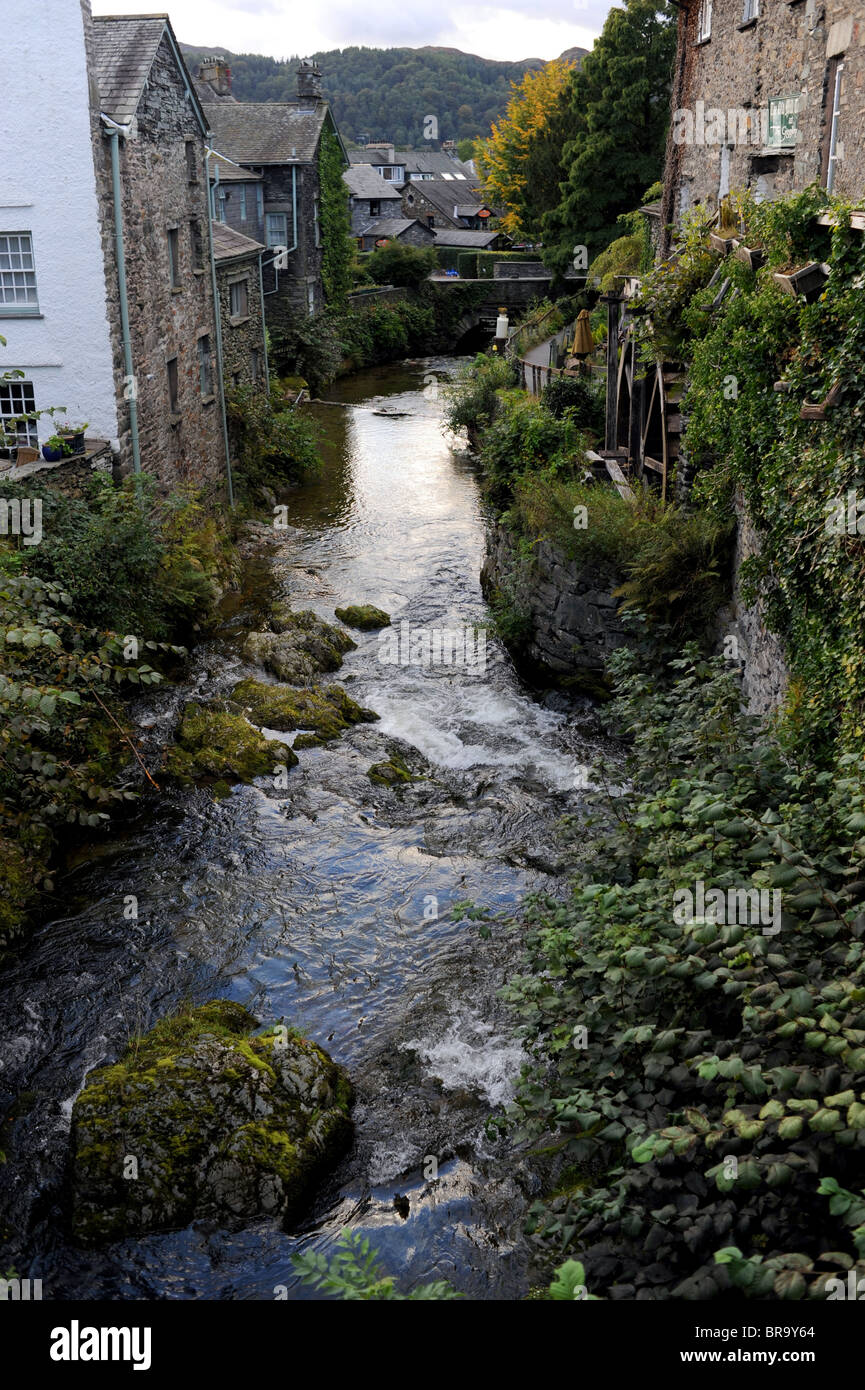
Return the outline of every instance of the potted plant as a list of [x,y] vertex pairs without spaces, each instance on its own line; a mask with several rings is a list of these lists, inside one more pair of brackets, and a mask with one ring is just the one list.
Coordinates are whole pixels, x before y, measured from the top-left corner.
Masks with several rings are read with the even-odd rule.
[[60,428],[59,435],[68,446],[67,453],[71,455],[79,455],[85,453],[85,437],[89,422],[77,425],[65,425]]
[[758,245],[750,246],[743,242],[736,247],[733,257],[743,262],[753,271],[757,271],[766,261],[766,251]]
[[823,263],[811,262],[801,267],[772,272],[773,278],[780,288],[792,297],[801,296],[810,301],[821,291],[830,273],[830,267]]
[[736,237],[740,229],[739,219],[729,200],[723,199],[719,207],[717,231],[710,232],[710,247],[715,253],[727,256],[736,244]]
[[66,441],[60,434],[54,434],[42,444],[42,452],[44,459],[48,462],[57,462],[63,459],[71,450]]

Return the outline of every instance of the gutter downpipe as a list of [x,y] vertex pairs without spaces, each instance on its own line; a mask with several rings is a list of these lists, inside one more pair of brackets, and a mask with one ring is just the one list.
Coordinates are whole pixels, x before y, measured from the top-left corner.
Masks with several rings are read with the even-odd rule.
[[260,289],[262,316],[265,381],[265,387],[268,394],[270,389],[269,372],[268,335],[266,322],[264,313],[263,264],[263,256],[260,251],[258,258]]
[[119,151],[119,137],[121,133],[127,134],[129,127],[120,125],[103,114],[102,120],[110,140],[115,243],[119,290],[121,325],[134,474],[139,475],[141,471],[140,443],[138,421],[137,388],[134,370],[129,319],[124,237],[122,211],[122,196]]
[[221,318],[221,303],[218,289],[213,240],[213,226],[210,185],[209,149],[205,146],[205,169],[207,193],[207,219],[209,252],[216,335],[218,389],[226,463],[226,473],[230,509],[234,509],[235,503],[225,400],[223,346]]

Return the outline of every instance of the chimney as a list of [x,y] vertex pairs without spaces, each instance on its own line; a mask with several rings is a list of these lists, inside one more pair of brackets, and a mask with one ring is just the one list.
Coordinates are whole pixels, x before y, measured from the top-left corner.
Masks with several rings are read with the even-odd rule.
[[211,87],[214,93],[219,96],[231,96],[231,73],[224,58],[220,56],[214,56],[203,61],[198,67],[196,75],[199,81]]
[[317,64],[308,60],[302,60],[297,70],[297,94],[299,99],[312,101],[316,102],[321,99],[321,71]]

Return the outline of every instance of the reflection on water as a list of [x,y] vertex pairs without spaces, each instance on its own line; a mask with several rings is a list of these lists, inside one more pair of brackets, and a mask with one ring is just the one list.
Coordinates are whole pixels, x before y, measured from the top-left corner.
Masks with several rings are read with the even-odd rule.
[[[221,803],[202,790],[170,795],[149,804],[111,849],[77,866],[64,888],[68,915],[38,931],[0,983],[3,1042],[0,1092],[27,1091],[29,1112],[12,1126],[0,1217],[22,1233],[7,1248],[54,1296],[272,1298],[275,1284],[290,1284],[292,1298],[309,1296],[292,1281],[289,1257],[300,1241],[328,1246],[347,1223],[372,1231],[387,1269],[409,1282],[444,1276],[477,1298],[520,1296],[528,1284],[520,1219],[534,1178],[485,1127],[490,1108],[508,1101],[522,1057],[495,995],[514,968],[516,932],[495,924],[488,938],[452,908],[469,899],[506,913],[532,888],[561,889],[553,825],[577,801],[576,776],[592,752],[565,713],[530,698],[491,633],[484,674],[458,667],[386,665],[379,658],[379,634],[362,632],[337,677],[356,699],[380,713],[380,724],[357,726],[337,744],[302,752],[286,793],[262,785],[237,788]],[[71,1103],[86,1074],[185,997],[198,1001],[217,995],[239,999],[265,1021],[288,1020],[306,1031],[350,1067],[357,1086],[356,1146],[323,1189],[304,1231],[288,1236],[265,1223],[234,1234],[204,1224],[85,1255],[64,1245],[62,1176]],[[327,389],[335,405],[311,406],[324,431],[322,474],[286,497],[292,529],[279,547],[266,546],[278,591],[332,621],[335,606],[372,602],[415,628],[460,628],[489,622],[478,581],[485,537],[474,463],[442,433],[435,378],[447,379],[455,363],[436,359],[365,374]],[[158,732],[184,697],[219,692],[245,673],[237,637],[256,622],[253,605],[230,600],[222,638],[200,649],[187,686],[141,715]],[[365,773],[396,745],[419,776],[397,792],[374,786]],[[138,896],[139,918],[123,919],[124,895]]]

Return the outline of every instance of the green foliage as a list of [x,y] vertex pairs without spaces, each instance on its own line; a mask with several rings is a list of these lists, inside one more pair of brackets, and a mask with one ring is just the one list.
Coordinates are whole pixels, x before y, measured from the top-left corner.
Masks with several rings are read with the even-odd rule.
[[354,368],[387,362],[428,348],[435,331],[435,320],[433,310],[426,303],[410,300],[403,300],[394,302],[374,303],[351,308],[334,320],[334,326],[339,338],[344,356],[350,360]]
[[[790,1228],[809,1260],[839,1245],[845,1214],[837,1205],[828,1221],[814,1194],[818,1175],[859,1182],[865,1133],[865,886],[860,869],[865,846],[865,773],[860,760],[846,754],[830,772],[793,758],[741,710],[737,678],[721,657],[705,662],[691,647],[658,677],[637,653],[619,651],[611,661],[619,686],[609,725],[630,740],[626,765],[596,769],[593,816],[574,830],[580,856],[570,901],[535,899],[529,906],[525,970],[502,991],[519,1016],[531,1058],[513,1110],[516,1143],[554,1142],[563,1163],[576,1166],[586,1180],[534,1207],[532,1222],[538,1240],[578,1254],[593,1285],[681,1298],[710,1298],[729,1287],[729,1275],[713,1253],[732,1231],[741,1247],[782,1253]],[[725,895],[753,890],[781,893],[781,915],[748,921],[748,914],[675,913],[676,896],[700,883]]]
[[558,474],[571,475],[584,456],[587,442],[579,425],[568,411],[559,418],[524,391],[511,390],[499,399],[499,408],[484,433],[480,451],[486,485],[494,501],[501,503],[510,495],[515,479],[523,473],[541,469],[548,478],[555,478]]
[[[579,69],[572,74],[560,100],[561,112],[551,123],[553,139],[538,152],[540,183],[556,193],[541,214],[545,261],[561,275],[571,264],[574,245],[585,245],[594,258],[614,239],[618,216],[634,208],[641,194],[662,169],[670,101],[670,87],[676,43],[675,11],[669,4],[657,5],[654,0],[627,0],[623,7],[611,9],[601,34]],[[558,180],[551,168],[558,140],[560,153]]]
[[316,447],[317,429],[313,422],[299,409],[292,409],[278,387],[272,388],[269,399],[251,387],[239,387],[227,394],[227,411],[232,441],[238,457],[236,484],[242,498],[249,499],[262,487],[294,482],[317,469],[321,464]]
[[857,1298],[859,1282],[865,1275],[865,1196],[842,1188],[834,1177],[825,1177],[816,1188],[818,1194],[830,1197],[829,1212],[850,1229],[858,1260],[839,1250],[824,1251],[815,1257],[798,1252],[786,1253],[765,1258],[761,1252],[746,1258],[738,1247],[725,1247],[715,1253],[715,1263],[726,1266],[732,1285],[751,1298],[775,1297],[786,1300],[847,1298],[851,1273]]
[[[425,147],[424,114],[431,111],[437,115],[441,139],[471,140],[488,134],[492,122],[499,119],[508,104],[511,82],[519,82],[528,70],[542,66],[538,60],[505,63],[447,49],[421,48],[375,48],[354,46],[304,56],[321,65],[323,94],[345,139],[352,140],[362,135],[394,141],[399,146]],[[233,94],[241,102],[281,102],[295,99],[298,57],[280,61],[263,55],[230,53],[224,51],[232,73]],[[188,61],[194,64],[211,55],[213,50],[181,45]]]
[[540,398],[541,404],[560,420],[569,411],[577,425],[593,433],[601,433],[604,427],[605,409],[604,382],[591,376],[579,377],[559,375],[551,378],[542,391]]
[[355,247],[350,235],[349,197],[347,187],[343,179],[344,159],[337,136],[326,125],[322,133],[319,155],[320,202],[319,210],[322,247],[322,281],[326,304],[340,305],[351,288]]
[[444,1281],[419,1286],[407,1294],[400,1293],[395,1287],[393,1278],[382,1274],[377,1265],[378,1253],[370,1248],[369,1239],[358,1232],[347,1230],[342,1233],[336,1245],[336,1252],[329,1261],[322,1252],[306,1251],[292,1257],[293,1265],[303,1284],[346,1301],[450,1301],[463,1297]]
[[620,290],[621,286],[620,281],[623,276],[637,276],[641,271],[644,255],[644,245],[642,237],[636,233],[629,233],[611,242],[592,263],[589,267],[589,279],[597,282],[604,293]]
[[684,311],[694,296],[705,290],[705,295],[714,297],[718,288],[705,289],[717,267],[717,259],[711,255],[707,245],[705,225],[698,210],[684,221],[673,257],[657,265],[644,278],[634,303],[646,311],[646,317],[637,320],[635,334],[645,361],[680,361],[689,356],[694,343],[706,326],[704,321],[695,323]]
[[[768,262],[757,273],[730,257],[723,264],[733,286],[717,310],[710,307],[718,287],[695,292],[687,274],[685,288],[671,290],[691,357],[685,443],[690,458],[702,466],[695,493],[717,517],[730,516],[732,499],[740,494],[762,541],[760,554],[747,561],[743,573],[747,597],[761,596],[769,625],[783,640],[793,681],[786,712],[789,735],[826,751],[838,746],[865,749],[862,691],[865,686],[865,626],[862,622],[865,562],[861,533],[845,525],[848,494],[865,495],[862,443],[862,401],[865,396],[865,247],[859,234],[850,231],[847,208],[833,204],[839,224],[832,232],[813,220],[828,202],[824,189],[812,188],[796,196],[760,205],[744,197],[737,200],[749,243],[763,246]],[[813,303],[785,295],[771,277],[776,269],[815,260],[830,264],[831,276]],[[823,400],[834,383],[841,393],[823,421],[801,420],[801,405]],[[826,523],[840,511],[843,523],[834,529]],[[786,390],[773,390],[778,379]]]
[[375,283],[416,288],[427,278],[437,265],[435,248],[415,246],[397,241],[388,241],[385,246],[375,249],[368,258],[367,267],[370,277]]
[[491,354],[478,354],[473,361],[462,370],[456,381],[448,388],[444,418],[446,425],[453,431],[463,429],[478,430],[489,426],[500,408],[500,391],[514,384],[514,374],[510,363],[503,357]]

